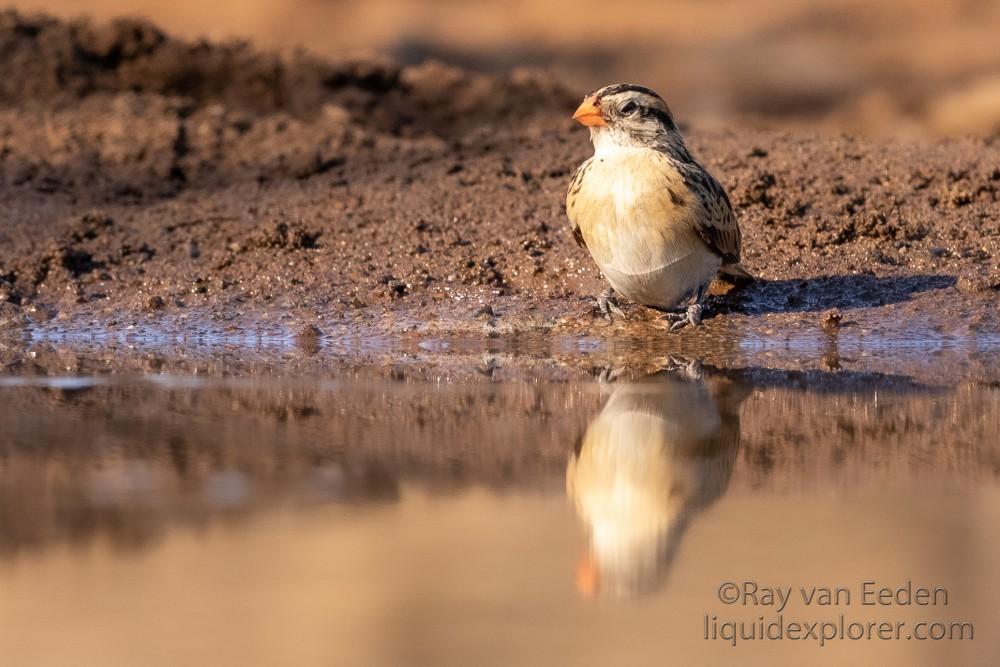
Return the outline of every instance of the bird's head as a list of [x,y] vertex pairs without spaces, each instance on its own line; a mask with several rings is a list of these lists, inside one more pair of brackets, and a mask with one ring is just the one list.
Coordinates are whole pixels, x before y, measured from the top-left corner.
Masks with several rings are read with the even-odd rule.
[[587,95],[572,117],[583,125],[589,127],[595,144],[601,141],[609,141],[618,145],[655,146],[677,133],[677,127],[667,104],[657,93],[648,88],[633,84],[614,84],[602,88]]

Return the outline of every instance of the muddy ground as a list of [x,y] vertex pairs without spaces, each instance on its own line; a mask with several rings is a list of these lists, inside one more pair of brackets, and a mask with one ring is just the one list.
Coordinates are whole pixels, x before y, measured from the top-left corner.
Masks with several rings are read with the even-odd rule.
[[739,126],[710,131],[681,116],[694,151],[728,189],[743,228],[745,264],[762,279],[746,290],[717,297],[702,329],[668,335],[644,308],[629,308],[629,321],[609,324],[591,315],[590,297],[602,289],[600,276],[566,229],[564,195],[568,178],[590,151],[586,132],[567,118],[580,94],[538,70],[486,76],[432,63],[404,67],[385,60],[324,61],[307,55],[281,57],[241,45],[180,42],[145,22],[71,23],[0,12],[0,329],[5,337],[74,332],[156,331],[160,334],[293,335],[320,345],[383,337],[501,339],[673,341],[806,339],[984,341],[1000,336],[1000,143],[992,136],[924,143],[755,130]]

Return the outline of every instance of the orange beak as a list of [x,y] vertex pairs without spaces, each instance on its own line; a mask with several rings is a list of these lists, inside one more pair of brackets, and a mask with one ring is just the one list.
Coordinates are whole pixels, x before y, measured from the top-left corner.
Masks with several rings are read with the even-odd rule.
[[584,99],[573,115],[573,119],[585,126],[592,127],[597,127],[606,126],[606,122],[601,114],[599,106],[595,96],[593,95]]
[[586,553],[581,559],[577,567],[576,574],[576,582],[579,593],[586,597],[594,597],[598,593],[600,585],[599,578],[599,572],[590,554]]

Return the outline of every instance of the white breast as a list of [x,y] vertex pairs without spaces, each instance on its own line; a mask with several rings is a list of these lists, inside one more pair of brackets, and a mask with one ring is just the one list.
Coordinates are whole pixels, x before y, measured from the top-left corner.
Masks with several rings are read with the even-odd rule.
[[675,308],[715,276],[721,264],[721,258],[710,250],[695,231],[694,216],[701,214],[700,202],[695,201],[670,163],[659,153],[650,148],[599,146],[576,195],[568,200],[567,208],[571,218],[578,225],[592,255],[611,285],[626,298],[646,305],[664,309]]

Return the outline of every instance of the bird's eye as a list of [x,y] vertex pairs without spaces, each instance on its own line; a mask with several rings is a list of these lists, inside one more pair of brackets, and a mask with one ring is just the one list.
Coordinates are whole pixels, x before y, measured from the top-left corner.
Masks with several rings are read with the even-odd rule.
[[628,101],[622,106],[620,111],[624,115],[630,115],[634,113],[638,108],[638,104],[634,101]]

